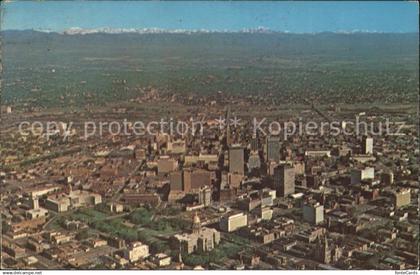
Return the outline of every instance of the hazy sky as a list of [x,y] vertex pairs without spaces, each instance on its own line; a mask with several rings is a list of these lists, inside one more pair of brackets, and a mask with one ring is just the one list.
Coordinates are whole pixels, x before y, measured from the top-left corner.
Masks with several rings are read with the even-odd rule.
[[199,29],[236,31],[246,28],[266,27],[272,30],[296,32],[349,31],[355,30],[387,32],[418,32],[418,4],[414,2],[352,2],[348,1],[340,2],[203,2],[187,2],[95,1],[69,1],[63,2],[41,1],[13,1],[6,3],[2,3],[2,29],[47,29],[55,31],[61,31],[72,27],[89,28],[99,28],[103,27],[118,28],[146,28],[179,29]]

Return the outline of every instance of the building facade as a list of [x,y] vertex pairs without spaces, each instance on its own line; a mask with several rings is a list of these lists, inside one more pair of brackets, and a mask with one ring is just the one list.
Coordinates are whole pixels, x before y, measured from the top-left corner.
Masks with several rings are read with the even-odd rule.
[[275,136],[268,136],[266,142],[266,160],[267,162],[271,161],[278,162],[280,161],[280,138]]
[[318,203],[316,204],[304,204],[303,209],[303,218],[305,221],[315,225],[322,223],[324,220],[324,206]]
[[221,230],[222,230],[226,232],[232,232],[237,230],[240,228],[247,226],[248,218],[247,220],[247,215],[241,212],[237,213],[230,213],[222,217],[219,224]]
[[244,148],[240,146],[236,145],[229,147],[229,172],[231,173],[244,174]]
[[289,165],[285,164],[281,164],[283,165],[279,165],[274,168],[274,185],[277,192],[277,197],[286,197],[291,194],[295,193],[295,172],[293,167]]

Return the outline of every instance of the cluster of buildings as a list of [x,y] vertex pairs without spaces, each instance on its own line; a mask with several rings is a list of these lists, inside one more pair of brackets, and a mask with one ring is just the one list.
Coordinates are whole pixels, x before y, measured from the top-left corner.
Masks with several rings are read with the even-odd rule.
[[213,228],[202,227],[199,216],[196,213],[194,217],[191,232],[188,232],[180,234],[175,234],[172,238],[172,247],[174,251],[178,251],[182,256],[182,253],[190,254],[196,252],[207,252],[213,250],[220,242],[220,232]]
[[[33,152],[40,152],[48,145],[52,152],[45,157],[22,164],[22,168],[12,166],[0,174],[2,189],[3,249],[6,267],[81,268],[90,267],[154,269],[163,268],[195,268],[188,265],[188,256],[216,253],[222,244],[232,242],[239,252],[228,256],[223,262],[202,264],[204,268],[291,269],[414,269],[418,261],[418,181],[415,158],[419,151],[410,145],[415,130],[409,128],[404,136],[325,136],[293,135],[286,140],[280,135],[264,136],[250,132],[245,126],[229,126],[224,129],[208,126],[202,135],[169,135],[162,132],[152,136],[130,137],[111,135],[98,139],[81,140],[75,135],[70,137],[65,151],[59,139],[46,140],[36,136],[16,137],[19,143],[33,148]],[[150,225],[134,225],[129,217],[139,207],[153,209],[153,219],[176,219],[189,222],[193,216],[191,228],[164,230],[151,242],[141,241],[136,234],[128,237],[124,233],[151,229]],[[109,233],[106,225],[119,221],[124,232]],[[86,218],[78,212],[88,209],[106,214]],[[219,114],[223,111],[213,106],[209,114]],[[67,215],[73,218],[58,224],[59,218]],[[165,213],[169,209],[178,209],[173,213]],[[231,118],[229,107],[225,118]],[[214,122],[208,118],[206,127]],[[234,237],[244,241],[235,243]],[[18,156],[9,163],[16,163]]]

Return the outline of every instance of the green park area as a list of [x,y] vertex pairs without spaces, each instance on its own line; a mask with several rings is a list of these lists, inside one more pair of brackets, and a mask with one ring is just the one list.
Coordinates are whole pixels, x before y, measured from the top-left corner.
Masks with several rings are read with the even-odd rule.
[[77,220],[86,223],[89,227],[88,232],[80,234],[86,237],[95,232],[99,232],[108,234],[112,236],[116,236],[129,242],[138,241],[148,244],[153,252],[169,252],[168,237],[176,233],[185,230],[190,227],[190,223],[171,216],[164,216],[156,215],[153,210],[145,208],[138,208],[129,213],[124,217],[118,216],[114,218],[102,210],[104,209],[100,206],[94,209],[92,208],[78,209],[64,214],[57,217],[50,227],[55,229],[64,228],[65,220]]
[[[79,209],[57,216],[53,223],[49,224],[52,229],[65,228],[65,220],[76,220],[84,222],[90,228],[79,231],[76,235],[76,239],[84,239],[94,235],[99,232],[104,233],[121,238],[129,242],[136,241],[140,241],[150,246],[150,250],[154,253],[161,252],[174,256],[174,252],[169,248],[169,237],[174,234],[184,232],[190,228],[191,222],[175,216],[165,215],[174,211],[167,211],[157,214],[155,210],[143,207],[135,209],[123,217],[119,216],[113,217],[103,211],[104,207],[91,208]],[[199,265],[205,266],[212,262],[215,263],[222,263],[224,259],[237,257],[238,253],[250,248],[249,241],[238,236],[234,235],[223,236],[221,243],[213,251],[187,255],[183,255],[183,261],[188,265],[194,266]]]

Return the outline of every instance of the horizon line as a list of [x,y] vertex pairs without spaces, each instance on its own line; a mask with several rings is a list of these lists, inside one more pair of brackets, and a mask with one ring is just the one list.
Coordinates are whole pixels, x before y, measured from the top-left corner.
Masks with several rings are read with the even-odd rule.
[[49,34],[50,33],[65,35],[77,35],[100,34],[175,34],[218,34],[216,33],[233,34],[286,34],[324,34],[328,33],[337,34],[419,34],[419,31],[400,31],[402,32],[390,31],[362,30],[358,29],[348,30],[326,31],[312,32],[294,32],[286,30],[273,30],[264,27],[250,28],[246,28],[238,30],[202,29],[180,29],[158,28],[153,27],[147,28],[113,28],[109,27],[89,28],[72,27],[62,31],[46,29],[31,28],[25,29],[0,29],[0,32],[9,31],[21,32],[30,31]]

